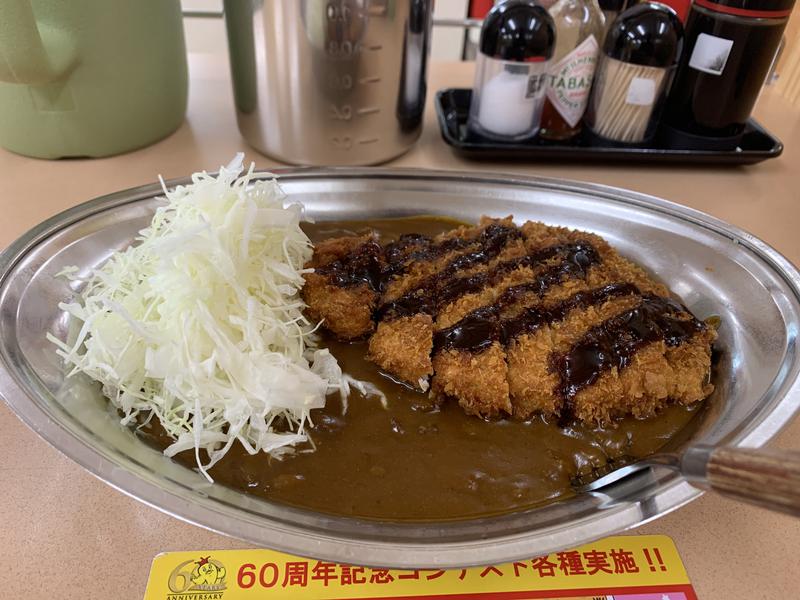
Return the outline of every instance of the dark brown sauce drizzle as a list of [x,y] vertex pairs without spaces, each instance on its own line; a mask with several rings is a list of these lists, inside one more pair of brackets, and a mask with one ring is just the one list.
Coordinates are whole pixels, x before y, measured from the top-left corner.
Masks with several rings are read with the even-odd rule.
[[[387,320],[418,314],[436,315],[440,309],[461,297],[496,283],[507,273],[523,267],[534,267],[548,260],[559,256],[563,257],[562,261],[531,282],[527,291],[534,291],[538,288],[543,291],[566,278],[585,277],[587,268],[600,261],[599,255],[591,244],[581,242],[547,247],[525,256],[502,262],[492,267],[491,272],[480,272],[468,277],[457,277],[458,271],[491,261],[491,252],[486,252],[468,254],[457,257],[441,271],[423,281],[414,289],[395,300],[379,307],[377,314],[378,320]],[[495,257],[501,251],[496,249]]]
[[316,273],[327,276],[330,283],[337,287],[350,287],[365,284],[375,291],[382,289],[385,267],[384,248],[375,240],[369,240],[355,249],[339,260],[334,261],[325,266],[315,269]]
[[390,264],[397,265],[395,273],[398,274],[405,270],[410,263],[414,261],[418,261],[431,260],[438,257],[453,251],[462,250],[470,246],[480,242],[481,237],[474,239],[455,237],[444,240],[436,245],[431,238],[426,238],[427,242],[421,245],[419,249],[411,253],[406,257],[399,260],[387,255]]
[[620,314],[591,329],[564,354],[554,357],[552,365],[560,380],[558,391],[564,399],[567,409],[579,391],[594,383],[603,372],[614,367],[622,369],[628,365],[635,353],[647,344],[662,340],[670,347],[677,347],[697,333],[704,330],[706,325],[694,317],[684,307],[670,299],[653,295],[645,295],[638,306]]
[[349,253],[343,258],[315,270],[319,274],[326,275],[331,284],[338,287],[347,287],[366,284],[375,292],[382,292],[392,278],[405,272],[414,261],[428,261],[453,251],[461,250],[478,245],[479,250],[456,257],[447,267],[455,271],[472,267],[487,262],[499,254],[509,241],[521,238],[522,234],[517,228],[496,224],[490,224],[474,239],[455,237],[446,239],[436,244],[431,238],[420,234],[405,234],[396,241],[384,246],[373,240],[366,242]]
[[409,260],[426,255],[430,251],[434,241],[429,237],[421,234],[411,234],[401,235],[397,241],[387,244],[384,248],[384,255],[388,264],[393,265],[403,265],[407,264]]
[[506,319],[500,319],[501,311],[519,298],[523,288],[537,290],[536,281],[509,288],[495,304],[477,309],[452,326],[435,333],[433,342],[434,354],[448,349],[478,352],[488,347],[496,341],[507,346],[512,340],[524,334],[532,333],[544,325],[548,325],[563,320],[569,312],[576,309],[599,305],[613,298],[628,295],[639,294],[639,290],[634,285],[625,283],[613,284],[589,291],[579,292],[550,307],[527,307],[516,316]]

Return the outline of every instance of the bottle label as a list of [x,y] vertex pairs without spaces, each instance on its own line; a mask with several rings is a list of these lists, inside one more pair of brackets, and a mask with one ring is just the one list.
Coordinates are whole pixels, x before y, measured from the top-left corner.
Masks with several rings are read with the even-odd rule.
[[529,77],[525,97],[526,99],[537,98],[541,98],[547,82],[547,73],[546,71],[547,63],[540,63],[541,67],[536,67],[532,69],[532,73]]
[[587,105],[597,62],[598,48],[598,42],[593,34],[587,37],[583,42],[551,67],[550,72],[550,84],[547,91],[547,97],[558,112],[571,127],[577,125],[584,113]]
[[630,105],[649,106],[654,103],[656,94],[656,83],[653,79],[641,77],[633,77],[628,88],[625,102]]
[[711,35],[704,33],[698,35],[689,63],[689,67],[702,72],[717,76],[721,75],[724,70],[729,56],[733,47],[733,41],[731,40]]

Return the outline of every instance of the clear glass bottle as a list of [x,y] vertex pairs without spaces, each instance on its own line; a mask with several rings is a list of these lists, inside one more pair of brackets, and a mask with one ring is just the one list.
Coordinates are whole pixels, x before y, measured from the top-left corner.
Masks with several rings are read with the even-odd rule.
[[596,0],[560,0],[549,9],[556,25],[556,46],[550,69],[550,79],[543,111],[539,136],[551,140],[567,140],[580,133],[582,118],[588,103],[600,46],[605,33],[605,18]]

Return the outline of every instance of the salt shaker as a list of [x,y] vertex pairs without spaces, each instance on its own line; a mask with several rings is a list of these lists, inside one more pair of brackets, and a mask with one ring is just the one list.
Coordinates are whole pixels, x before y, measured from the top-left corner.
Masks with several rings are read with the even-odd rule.
[[587,125],[595,136],[620,143],[640,143],[650,141],[655,135],[667,92],[680,58],[683,44],[683,27],[677,15],[671,8],[659,3],[647,2],[635,5],[621,13],[608,31],[586,118]]
[[469,129],[485,137],[503,141],[516,141],[532,137],[538,132],[546,89],[548,68],[555,47],[555,29],[553,20],[545,9],[532,0],[508,0],[494,6],[486,17],[482,28],[476,65],[476,74],[468,124]]

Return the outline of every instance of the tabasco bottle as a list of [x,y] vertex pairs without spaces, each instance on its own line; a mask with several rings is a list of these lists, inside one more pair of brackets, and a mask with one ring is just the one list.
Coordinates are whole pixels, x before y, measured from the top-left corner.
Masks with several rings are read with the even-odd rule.
[[605,18],[596,0],[560,0],[549,9],[556,25],[556,46],[549,73],[549,82],[541,122],[540,137],[552,140],[568,140],[580,132],[582,119],[588,103],[600,46],[604,36]]

